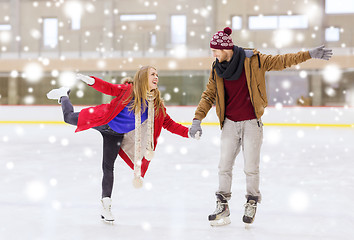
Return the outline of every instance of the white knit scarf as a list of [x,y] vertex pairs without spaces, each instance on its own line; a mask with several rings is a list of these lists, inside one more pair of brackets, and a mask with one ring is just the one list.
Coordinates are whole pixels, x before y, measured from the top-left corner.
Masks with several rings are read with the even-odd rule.
[[149,161],[152,160],[154,153],[154,101],[155,97],[149,92],[147,96],[148,104],[148,117],[147,137],[146,152],[144,153],[141,152],[141,138],[142,140],[141,131],[141,111],[135,113],[135,143],[134,166],[134,176],[133,185],[137,188],[141,187],[142,185],[141,172],[142,158],[145,157],[145,159]]

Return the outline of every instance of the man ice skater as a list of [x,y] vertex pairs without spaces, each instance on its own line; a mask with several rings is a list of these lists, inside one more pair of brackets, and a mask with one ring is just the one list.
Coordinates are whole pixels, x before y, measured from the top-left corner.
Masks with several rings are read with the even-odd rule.
[[232,30],[228,27],[214,34],[210,43],[210,47],[216,59],[213,63],[206,89],[202,94],[201,99],[195,113],[190,133],[193,138],[198,130],[202,134],[201,123],[214,103],[216,104],[216,112],[220,122],[221,130],[221,153],[219,165],[219,187],[216,193],[216,209],[213,214],[209,215],[209,220],[212,226],[230,224],[228,202],[231,198],[232,171],[236,157],[242,148],[244,159],[244,172],[246,176],[246,200],[243,222],[249,224],[254,221],[257,205],[261,200],[261,194],[259,188],[259,174],[260,152],[263,135],[263,126],[261,118],[267,105],[267,99],[265,79],[265,71],[282,70],[286,68],[303,62],[311,58],[329,60],[332,55],[332,51],[321,46],[308,51],[274,56],[263,54],[256,50],[247,50],[234,45],[231,36]]

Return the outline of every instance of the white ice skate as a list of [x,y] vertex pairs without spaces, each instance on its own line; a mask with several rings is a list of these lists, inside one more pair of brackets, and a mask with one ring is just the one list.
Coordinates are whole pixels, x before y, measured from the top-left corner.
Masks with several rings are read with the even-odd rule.
[[70,91],[71,90],[67,87],[62,87],[58,89],[54,89],[47,93],[47,98],[49,99],[58,100],[59,105],[61,103],[60,98],[64,96],[68,96],[68,95]]
[[105,221],[105,222],[112,223],[114,222],[114,218],[111,212],[111,198],[107,197],[106,197],[101,200],[103,208],[102,211],[101,215],[101,219]]

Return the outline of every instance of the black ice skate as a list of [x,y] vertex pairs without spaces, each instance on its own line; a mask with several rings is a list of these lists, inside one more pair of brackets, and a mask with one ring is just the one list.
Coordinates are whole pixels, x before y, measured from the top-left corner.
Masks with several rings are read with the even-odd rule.
[[225,197],[221,194],[217,193],[216,195],[217,199],[216,204],[216,209],[213,214],[209,215],[208,219],[209,219],[211,226],[219,226],[226,225],[231,223],[230,216],[229,218],[230,213],[229,209],[228,202]]
[[249,224],[253,223],[255,216],[257,207],[258,197],[253,196],[249,196],[248,195],[246,204],[243,206],[245,206],[245,210],[243,218],[243,222],[247,224]]

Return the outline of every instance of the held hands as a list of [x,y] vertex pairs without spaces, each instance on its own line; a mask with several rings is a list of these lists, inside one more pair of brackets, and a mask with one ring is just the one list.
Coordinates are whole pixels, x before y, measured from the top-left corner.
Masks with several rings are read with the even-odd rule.
[[84,82],[89,85],[93,85],[95,83],[95,79],[85,75],[79,73],[76,75],[76,79],[79,80],[83,81]]
[[200,125],[201,123],[201,121],[197,119],[194,119],[188,133],[190,137],[195,139],[199,140],[201,135],[202,135],[202,129]]
[[326,49],[324,45],[322,45],[322,46],[314,48],[315,49],[310,49],[309,51],[311,58],[323,59],[324,60],[329,60],[333,54],[332,51],[332,49]]

